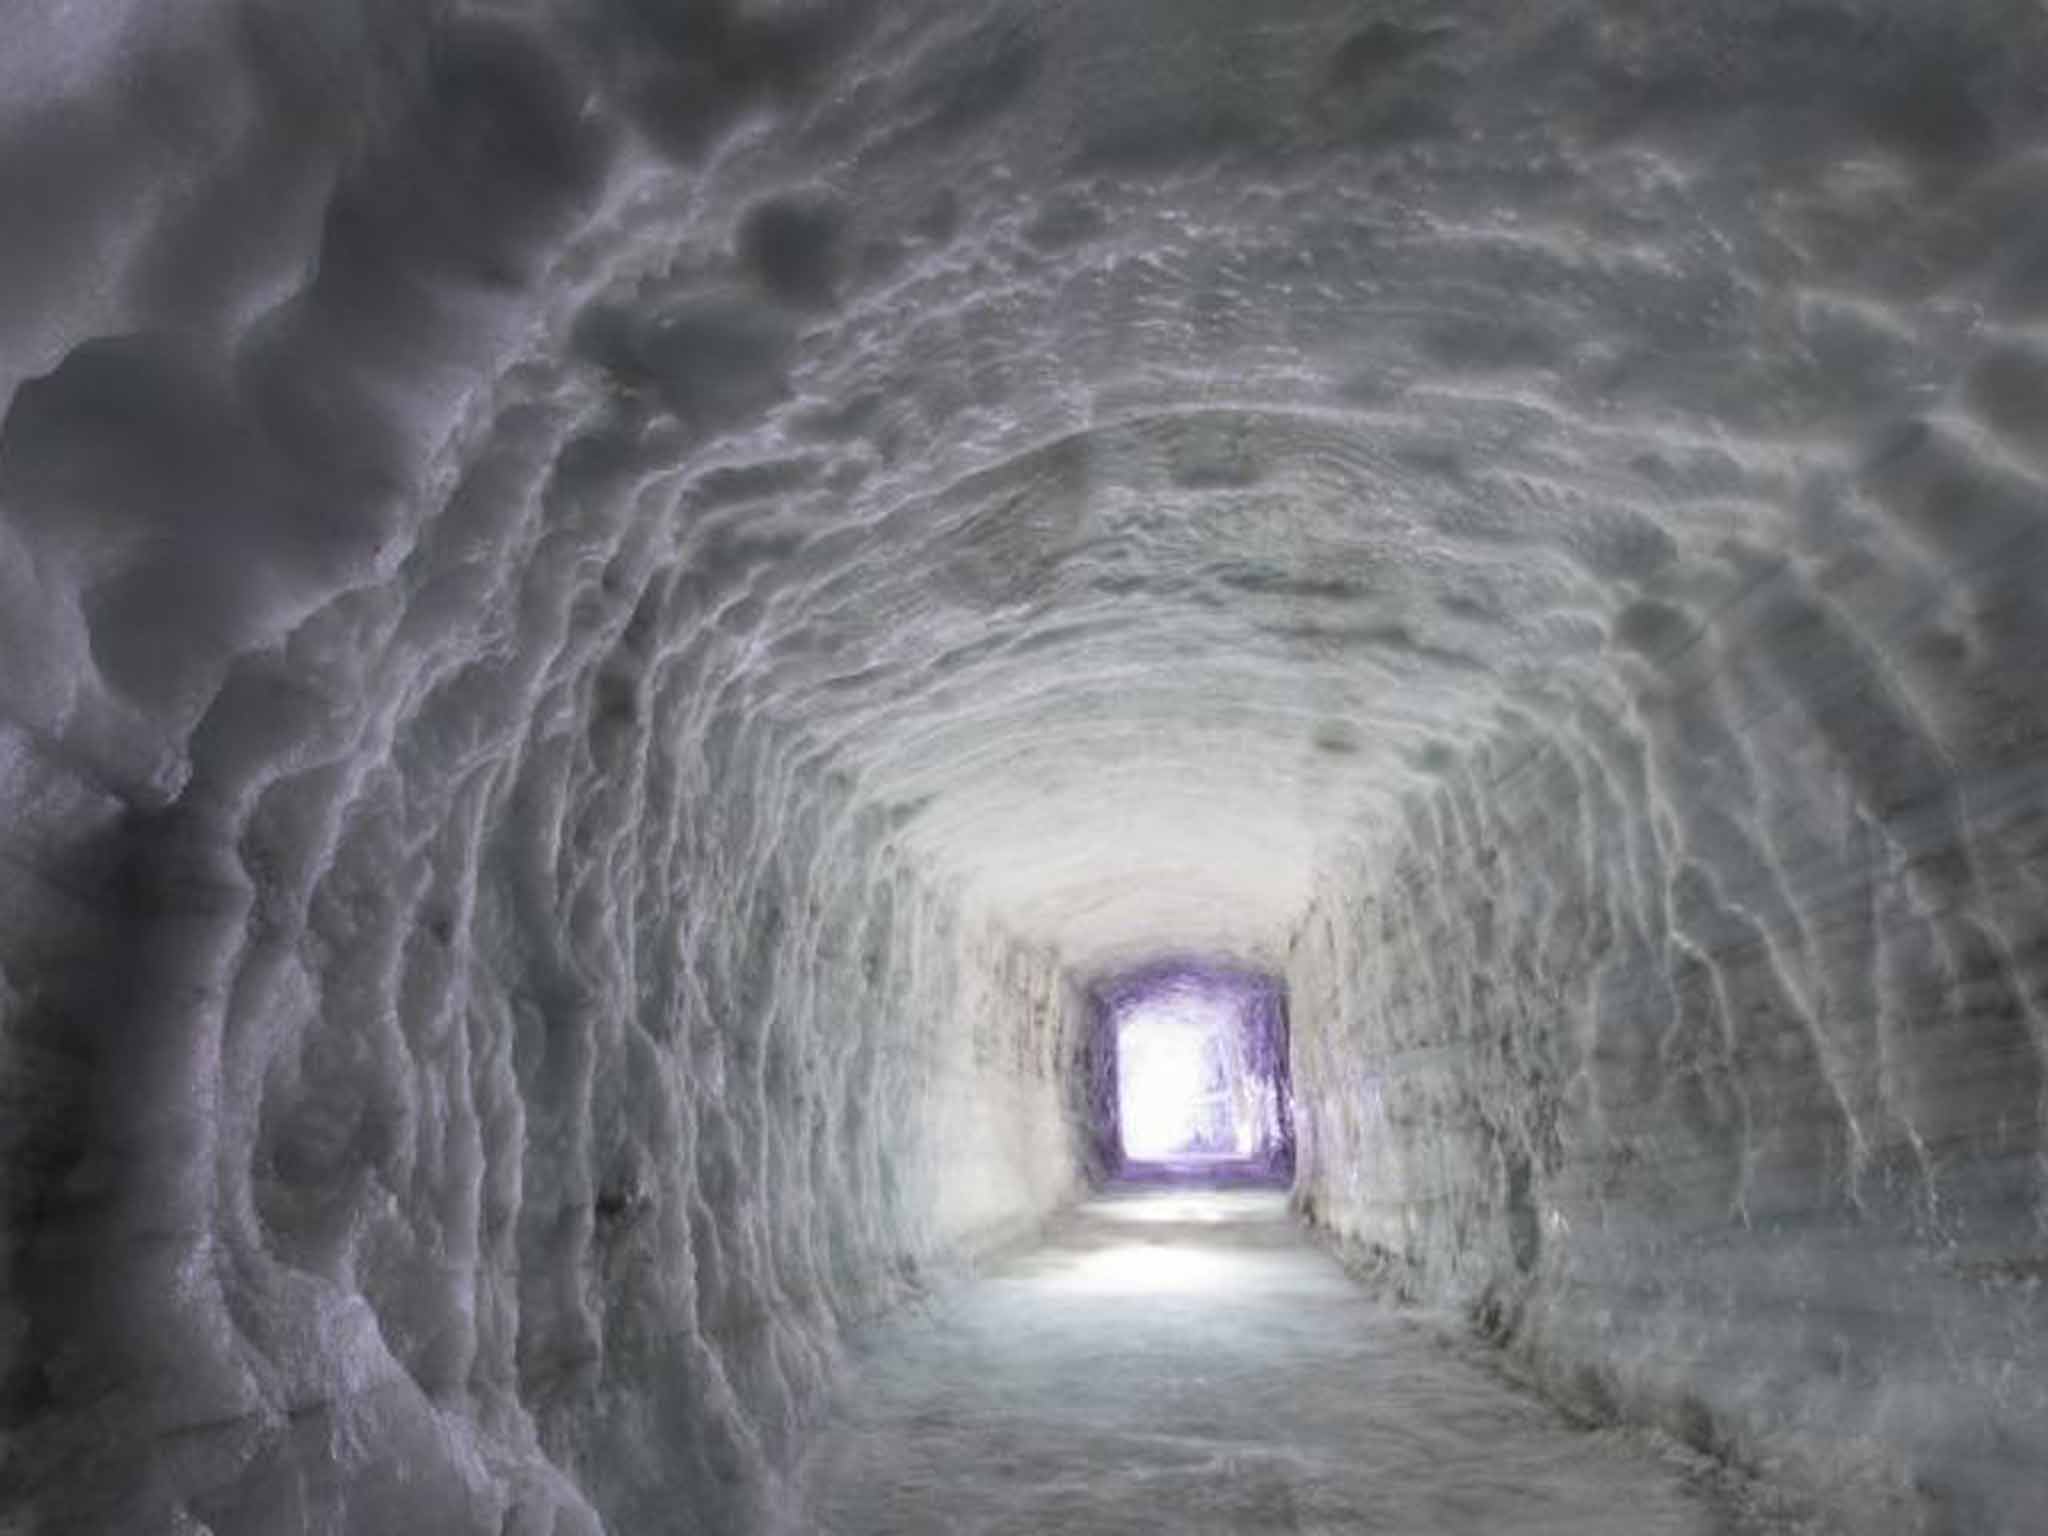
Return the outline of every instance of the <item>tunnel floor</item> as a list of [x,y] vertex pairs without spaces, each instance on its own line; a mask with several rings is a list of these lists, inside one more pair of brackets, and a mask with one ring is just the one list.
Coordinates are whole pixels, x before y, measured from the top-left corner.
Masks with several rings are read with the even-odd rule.
[[1586,1432],[1486,1368],[1481,1351],[1372,1298],[1289,1217],[1284,1190],[1220,1170],[1187,1170],[1117,1185],[1054,1221],[1042,1246],[1011,1256],[937,1302],[895,1316],[872,1330],[803,1469],[799,1530],[836,1536],[1045,1536],[1049,1533],[1479,1533],[1717,1533],[1775,1530],[1694,1458],[1617,1432]]

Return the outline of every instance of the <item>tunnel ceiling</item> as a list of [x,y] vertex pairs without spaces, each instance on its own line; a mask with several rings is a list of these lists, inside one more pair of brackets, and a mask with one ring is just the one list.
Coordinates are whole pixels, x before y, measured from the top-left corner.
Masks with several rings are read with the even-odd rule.
[[[509,5],[425,21],[413,76],[362,70],[375,33],[343,14],[320,36],[262,4],[129,19],[87,35],[71,8],[39,7],[10,126],[30,150],[0,172],[51,215],[6,252],[7,494],[54,509],[7,554],[12,645],[81,662],[9,682],[13,708],[128,793],[175,794],[199,749],[184,739],[234,656],[273,647],[319,603],[405,573],[427,530],[477,546],[446,594],[414,592],[414,616],[471,604],[547,549],[467,505],[605,500],[623,533],[612,565],[560,575],[637,609],[632,637],[732,715],[777,723],[805,767],[891,820],[906,859],[975,909],[1087,966],[1170,945],[1270,956],[1300,919],[1315,871],[1460,751],[1515,726],[1569,732],[1588,701],[1623,710],[1633,677],[1760,588],[1854,583],[1871,464],[1957,451],[2006,475],[2039,468],[2048,262],[2018,256],[2047,186],[2037,6],[1829,5],[1356,5],[672,6],[617,0],[548,14]],[[127,437],[82,469],[78,435],[164,405],[176,437],[155,523],[108,507]],[[1914,509],[1888,505],[1888,581],[1917,604]],[[232,580],[198,543],[236,547]]]

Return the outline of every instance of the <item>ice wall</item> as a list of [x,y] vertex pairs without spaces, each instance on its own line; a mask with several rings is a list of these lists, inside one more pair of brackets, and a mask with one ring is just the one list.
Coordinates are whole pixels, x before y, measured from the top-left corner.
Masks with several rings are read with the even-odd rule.
[[2048,388],[2048,20],[2031,0],[1632,4],[1148,0],[1092,6],[738,0],[26,2],[0,56],[0,1288],[0,1495],[51,1530],[753,1529],[844,1318],[1065,1194],[1094,1134],[1073,983],[1172,949],[1290,973],[1313,1207],[1431,1296],[1480,1299],[1553,1376],[1755,1450],[1784,1442],[1830,1477],[1853,1462],[1964,1529],[2008,1519],[2040,1418],[2039,907]]
[[1911,555],[1885,517],[1938,449],[1925,441],[1885,465],[1883,486],[1850,536],[1861,581],[1823,590],[1784,566],[1710,610],[1636,609],[1614,691],[1526,721],[1413,794],[1366,862],[1331,876],[1297,942],[1292,967],[1303,1166],[1296,1201],[1360,1267],[1400,1295],[1461,1306],[1587,1412],[1653,1420],[1694,1444],[1823,1488],[1865,1528],[2020,1532],[2037,1520],[2048,1472],[2048,1352],[2042,1332],[2041,1016],[2048,923],[2041,893],[2048,784],[2015,752],[2041,699],[2036,645],[2005,629],[2038,580],[2038,557],[2005,544],[2002,558],[1943,570],[1942,588],[1971,594],[1971,643],[1932,657],[1903,637],[1880,570]]
[[[224,665],[188,739],[175,794],[140,792],[82,746],[13,724],[6,730],[9,1284],[7,1477],[49,1531],[539,1531],[758,1528],[845,1324],[904,1294],[925,1268],[1004,1235],[1071,1192],[1075,1169],[1060,1097],[1069,1026],[1051,957],[975,920],[908,870],[882,813],[809,765],[800,735],[746,707],[745,647],[705,617],[702,568],[657,568],[616,439],[522,403],[508,408],[402,562]],[[75,466],[136,428],[80,409]],[[508,489],[514,469],[553,460],[526,495]],[[17,408],[8,448],[37,445]],[[241,550],[213,550],[228,580]]]
[[722,464],[708,446],[721,428],[782,393],[776,358],[794,322],[766,300],[720,298],[650,320],[673,353],[657,400],[624,375],[561,361],[618,344],[596,289],[668,252],[622,234],[659,163],[624,152],[558,28],[449,10],[241,7],[31,15],[42,55],[10,42],[0,492],[0,1196],[5,1198],[0,1525],[50,1533],[758,1531],[843,1328],[1070,1194],[1076,1171],[1063,1105],[1066,999],[1051,954],[972,912],[904,856],[892,807],[860,788],[798,709],[773,707],[756,570],[794,560],[822,583],[847,569],[773,516],[788,470]]

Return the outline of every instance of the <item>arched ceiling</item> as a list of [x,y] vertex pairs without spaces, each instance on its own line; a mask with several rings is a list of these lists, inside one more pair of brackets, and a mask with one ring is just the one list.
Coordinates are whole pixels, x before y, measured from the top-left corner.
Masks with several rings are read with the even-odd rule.
[[[1082,960],[1176,943],[1260,953],[1296,921],[1317,861],[1340,854],[1448,755],[1530,714],[1565,716],[1633,650],[1663,645],[1785,561],[1832,559],[1823,516],[1898,421],[1947,409],[1989,326],[2038,313],[2038,282],[1985,237],[2043,172],[2027,151],[1980,166],[1985,146],[2037,123],[2042,93],[2011,66],[2041,17],[2010,5],[1932,19],[1922,7],[1712,6],[1659,22],[1630,7],[1228,6],[1033,7],[876,20],[800,120],[737,137],[711,175],[653,187],[614,216],[641,269],[618,306],[650,411],[691,407],[755,369],[762,403],[691,478],[729,504],[698,516],[685,540],[790,538],[729,586],[759,644],[744,685],[759,707],[802,722],[901,823],[906,848],[1008,922]],[[713,313],[751,338],[711,369],[672,337]],[[1617,633],[1624,613],[1677,626],[1663,638]]]
[[[1285,943],[1320,864],[1370,843],[1374,820],[1458,752],[1532,718],[1563,728],[1639,654],[1669,648],[1773,571],[1819,581],[1844,548],[1831,519],[1905,422],[1932,419],[2022,454],[2048,367],[2035,330],[2044,314],[2042,86],[2026,68],[2045,24],[2034,5],[1275,4],[680,5],[618,0],[554,16],[501,7],[434,35],[432,88],[387,145],[369,103],[298,102],[305,122],[361,109],[370,125],[333,163],[347,195],[316,215],[326,270],[351,273],[389,334],[306,343],[293,367],[300,434],[348,426],[350,369],[405,372],[405,392],[379,395],[367,476],[431,483],[481,409],[477,358],[499,359],[487,408],[575,421],[567,449],[504,454],[507,496],[630,484],[651,622],[732,642],[718,697],[782,728],[897,825],[904,853],[982,912],[1086,966],[1169,946],[1259,956]],[[125,288],[129,316],[247,314],[234,365],[244,391],[275,316],[258,248],[233,283],[174,266],[163,228],[234,216],[224,178],[156,211],[158,289]],[[317,80],[319,41],[262,27],[263,6],[206,36]],[[159,700],[180,694],[174,657],[127,658]],[[349,561],[389,570],[384,532],[348,530]],[[191,101],[176,109],[231,140],[237,107]],[[291,156],[244,146],[244,180]],[[285,561],[274,607],[289,614],[301,570]],[[415,337],[436,366],[391,361]],[[179,591],[219,597],[199,571]]]

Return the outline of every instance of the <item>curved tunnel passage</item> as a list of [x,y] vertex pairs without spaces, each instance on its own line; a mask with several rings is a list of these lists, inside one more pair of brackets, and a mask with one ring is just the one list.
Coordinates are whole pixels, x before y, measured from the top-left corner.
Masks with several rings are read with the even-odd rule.
[[1389,1293],[1474,1318],[1544,1390],[1587,1416],[1656,1426],[1886,1530],[2022,1532],[2048,1502],[2042,1123],[2048,996],[2048,520],[2048,18],[2026,0],[1621,4],[828,4],[821,0],[27,4],[0,63],[0,911],[1,1495],[30,1530],[750,1532],[778,1518],[852,1328],[1039,1223],[1104,1172],[1089,987],[1172,953],[1278,976],[1289,996],[1296,1211]]

